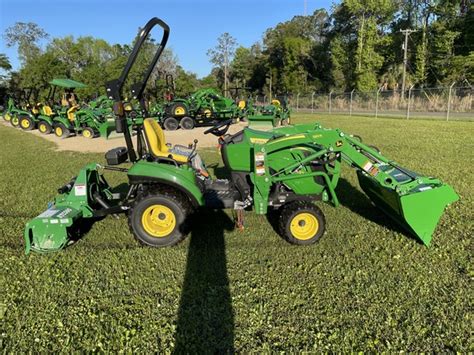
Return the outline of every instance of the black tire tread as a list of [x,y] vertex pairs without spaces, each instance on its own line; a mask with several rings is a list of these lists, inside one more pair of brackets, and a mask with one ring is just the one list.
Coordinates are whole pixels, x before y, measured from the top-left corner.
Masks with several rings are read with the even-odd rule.
[[42,124],[46,125],[47,129],[45,132],[41,132],[40,130],[40,133],[45,134],[50,134],[52,132],[53,128],[48,122],[41,120],[38,124],[38,131],[41,124]]
[[[281,207],[280,215],[278,222],[278,231],[281,236],[288,242],[292,244],[302,245],[306,245],[315,243],[323,236],[325,229],[325,218],[323,213],[318,206],[311,202],[302,200],[300,201],[294,201],[287,204]],[[311,211],[315,213],[322,221],[322,232],[319,237],[313,238],[307,241],[300,241],[295,238],[292,238],[287,231],[287,224],[294,213],[298,211],[302,211],[304,210]]]
[[132,215],[133,211],[140,202],[146,198],[155,196],[160,195],[168,199],[172,200],[181,207],[185,216],[184,224],[183,228],[186,232],[181,235],[179,239],[172,244],[166,245],[167,246],[171,246],[176,245],[182,242],[188,236],[187,229],[188,229],[187,222],[188,218],[187,218],[192,210],[190,200],[179,191],[170,187],[162,186],[154,186],[145,189],[145,190],[137,195],[129,209],[127,221],[129,230],[136,240],[142,245],[150,247],[151,245],[146,243],[138,238],[135,233],[133,229],[132,223]]
[[[19,117],[19,126],[22,130],[29,131],[34,129],[35,128],[35,124],[34,120],[27,116],[23,116]],[[23,128],[23,126],[21,124],[22,120],[28,120],[30,124],[28,128]]]
[[[180,125],[179,126],[179,122],[176,118],[169,116],[171,117],[167,117],[163,122],[163,126],[165,129],[166,130],[173,131],[178,129]],[[167,124],[170,120],[172,120],[176,121],[177,124],[175,129],[169,129]]]

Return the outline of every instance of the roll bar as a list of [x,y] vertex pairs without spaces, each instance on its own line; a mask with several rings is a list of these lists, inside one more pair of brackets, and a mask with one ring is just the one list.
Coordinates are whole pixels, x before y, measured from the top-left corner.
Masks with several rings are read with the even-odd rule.
[[157,25],[163,29],[163,35],[161,41],[153,58],[148,67],[143,74],[142,81],[133,85],[132,90],[133,95],[140,101],[143,110],[147,111],[142,102],[142,96],[150,76],[168,41],[170,30],[169,26],[161,19],[155,17],[150,19],[139,33],[133,49],[119,78],[106,83],[106,91],[108,98],[115,101],[114,108],[114,112],[116,116],[115,123],[117,133],[123,133],[126,141],[130,161],[133,162],[137,160],[137,157],[133,145],[130,132],[127,126],[122,99],[123,101],[122,93],[124,84],[134,64],[143,45],[152,29]]
[[131,69],[133,66],[140,50],[148,35],[155,26],[158,25],[163,28],[164,32],[160,43],[153,59],[143,75],[142,82],[135,84],[136,88],[135,93],[137,98],[141,98],[149,78],[155,66],[165,47],[169,37],[170,29],[168,25],[165,22],[158,18],[155,17],[150,20],[147,23],[140,32],[137,40],[125,66],[119,78],[111,81],[106,84],[107,97],[117,102],[122,100],[122,89]]

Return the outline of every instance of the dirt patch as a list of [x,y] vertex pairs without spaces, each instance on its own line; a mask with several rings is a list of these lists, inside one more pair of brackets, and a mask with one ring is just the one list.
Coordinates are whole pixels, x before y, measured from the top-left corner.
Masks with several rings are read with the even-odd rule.
[[[36,130],[24,131],[25,134],[32,134],[55,143],[58,151],[96,152],[105,152],[113,148],[120,146],[125,146],[125,142],[122,134],[113,133],[108,139],[101,138],[89,139],[79,136],[72,136],[68,138],[60,138],[52,134],[45,135]],[[175,144],[188,145],[198,138],[198,148],[209,147],[215,147],[217,144],[217,137],[211,134],[205,135],[203,132],[210,127],[198,127],[191,130],[183,130],[179,129],[175,131],[164,131],[167,143]],[[248,124],[240,122],[231,126],[228,133],[233,134],[243,129]],[[2,119],[0,123],[13,129],[10,124]]]

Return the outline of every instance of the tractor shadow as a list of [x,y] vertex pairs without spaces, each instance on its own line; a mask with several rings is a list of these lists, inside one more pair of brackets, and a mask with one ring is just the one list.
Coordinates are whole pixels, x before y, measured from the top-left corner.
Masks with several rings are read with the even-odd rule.
[[419,240],[410,234],[371,202],[371,201],[366,195],[351,184],[344,178],[340,178],[336,190],[337,195],[340,203],[353,212],[366,219],[392,231],[402,234],[407,237],[421,243]]
[[191,221],[192,228],[182,291],[179,306],[177,324],[175,335],[175,353],[234,353],[234,316],[227,272],[224,232],[234,229],[234,223],[228,215],[221,211],[201,210],[196,216],[192,216]]

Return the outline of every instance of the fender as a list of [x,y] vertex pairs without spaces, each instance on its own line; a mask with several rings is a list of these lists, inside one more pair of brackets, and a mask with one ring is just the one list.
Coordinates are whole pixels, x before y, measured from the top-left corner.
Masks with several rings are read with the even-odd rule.
[[203,194],[197,183],[194,170],[185,165],[177,166],[166,164],[162,164],[155,162],[137,161],[128,171],[129,184],[150,183],[157,183],[170,186],[177,189],[182,192],[187,196],[195,207],[204,206],[204,199]]

